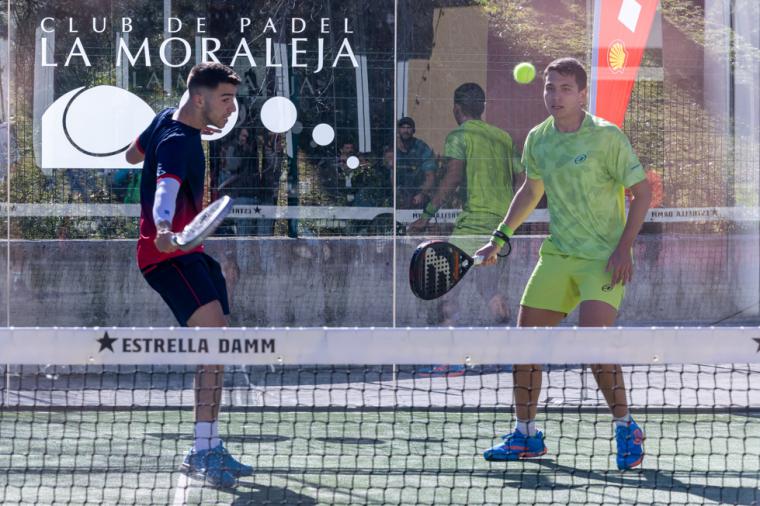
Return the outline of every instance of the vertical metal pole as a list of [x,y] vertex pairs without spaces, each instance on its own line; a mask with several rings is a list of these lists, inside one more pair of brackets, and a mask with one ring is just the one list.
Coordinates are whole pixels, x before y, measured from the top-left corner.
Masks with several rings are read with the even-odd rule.
[[[393,204],[392,243],[392,325],[395,329],[397,325],[397,252],[397,203],[396,199],[397,195],[397,162],[396,158],[397,152],[397,145],[396,134],[398,109],[394,106],[393,129],[393,156],[392,179]],[[398,92],[398,0],[394,1],[394,39],[393,43],[394,63],[394,69],[393,90],[394,100],[399,101]],[[393,388],[398,389],[398,371],[397,364],[393,364]]]
[[[163,34],[165,39],[171,36],[168,31],[168,20],[171,16],[171,0],[163,0]],[[172,82],[171,69],[168,65],[164,65],[163,72],[163,85],[165,94],[169,97],[172,93]]]

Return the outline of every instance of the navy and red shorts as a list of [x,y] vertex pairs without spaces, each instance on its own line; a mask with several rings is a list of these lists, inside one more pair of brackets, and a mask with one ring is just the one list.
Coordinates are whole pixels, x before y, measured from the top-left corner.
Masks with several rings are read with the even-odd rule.
[[142,271],[146,280],[153,289],[157,291],[168,305],[181,326],[186,326],[189,319],[198,308],[215,300],[219,301],[225,315],[229,315],[229,307],[226,283],[219,263],[204,253],[191,253],[186,255],[178,256],[148,267]]

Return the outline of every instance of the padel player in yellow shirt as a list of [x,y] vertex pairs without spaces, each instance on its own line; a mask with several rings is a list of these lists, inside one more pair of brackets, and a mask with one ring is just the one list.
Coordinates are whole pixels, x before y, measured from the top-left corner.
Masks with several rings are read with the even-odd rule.
[[[485,257],[484,265],[495,264],[499,250],[533,210],[545,192],[547,196],[550,216],[550,234],[541,247],[539,259],[522,297],[518,322],[520,327],[555,326],[576,307],[580,305],[580,326],[599,327],[614,325],[624,294],[624,285],[633,278],[632,245],[643,223],[651,198],[651,191],[642,167],[627,138],[617,126],[586,112],[587,75],[582,65],[573,58],[561,58],[549,64],[544,72],[544,101],[550,117],[532,129],[526,140],[522,159],[527,171],[527,180],[517,193],[501,225],[494,231],[491,241],[475,254]],[[542,379],[541,365],[536,364],[514,366],[513,373],[517,424],[512,432],[503,437],[503,442],[484,452],[485,459],[508,461],[540,456],[547,452],[543,433],[536,428],[535,420]],[[592,372],[612,412],[617,442],[617,467],[622,470],[638,466],[643,460],[643,433],[629,413],[623,376],[619,365],[593,364]],[[624,193],[627,187],[634,197],[626,219]]]

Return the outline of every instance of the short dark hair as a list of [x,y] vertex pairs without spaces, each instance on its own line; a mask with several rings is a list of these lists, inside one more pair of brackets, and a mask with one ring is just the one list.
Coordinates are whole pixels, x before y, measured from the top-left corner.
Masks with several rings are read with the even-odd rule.
[[192,94],[198,87],[203,87],[211,89],[217,88],[219,84],[224,83],[232,84],[236,86],[240,85],[242,81],[238,75],[229,67],[220,63],[212,62],[205,62],[194,66],[190,71],[187,80],[187,88]]
[[543,75],[545,80],[550,71],[555,71],[564,76],[570,75],[574,76],[580,92],[587,87],[587,73],[583,66],[577,59],[569,57],[564,57],[562,58],[556,59],[549,64],[544,71]]
[[416,129],[414,120],[410,117],[405,116],[398,120],[398,127],[405,126],[405,125],[411,127],[412,129]]
[[469,82],[461,85],[454,91],[454,103],[459,105],[462,111],[469,116],[480,117],[484,111],[485,105],[485,93],[481,86],[476,83]]

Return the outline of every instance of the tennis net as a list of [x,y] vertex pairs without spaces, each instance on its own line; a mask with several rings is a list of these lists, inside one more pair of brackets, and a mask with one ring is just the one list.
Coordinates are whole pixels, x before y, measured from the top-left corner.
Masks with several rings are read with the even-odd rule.
[[[760,500],[760,328],[634,328],[588,329],[564,327],[553,329],[457,328],[314,328],[204,329],[148,328],[0,328],[3,380],[0,390],[0,504],[480,504],[656,503],[661,504],[757,504]],[[195,364],[226,364],[219,431],[231,453],[255,468],[254,476],[240,479],[235,489],[213,489],[177,471],[192,441]],[[537,422],[546,435],[547,454],[537,459],[512,462],[486,462],[481,455],[514,425],[511,368],[510,364],[546,364]],[[645,432],[645,460],[640,468],[621,473],[615,465],[614,429],[608,409],[589,372],[588,363],[621,363],[632,413]],[[420,364],[454,364],[445,368]]]

